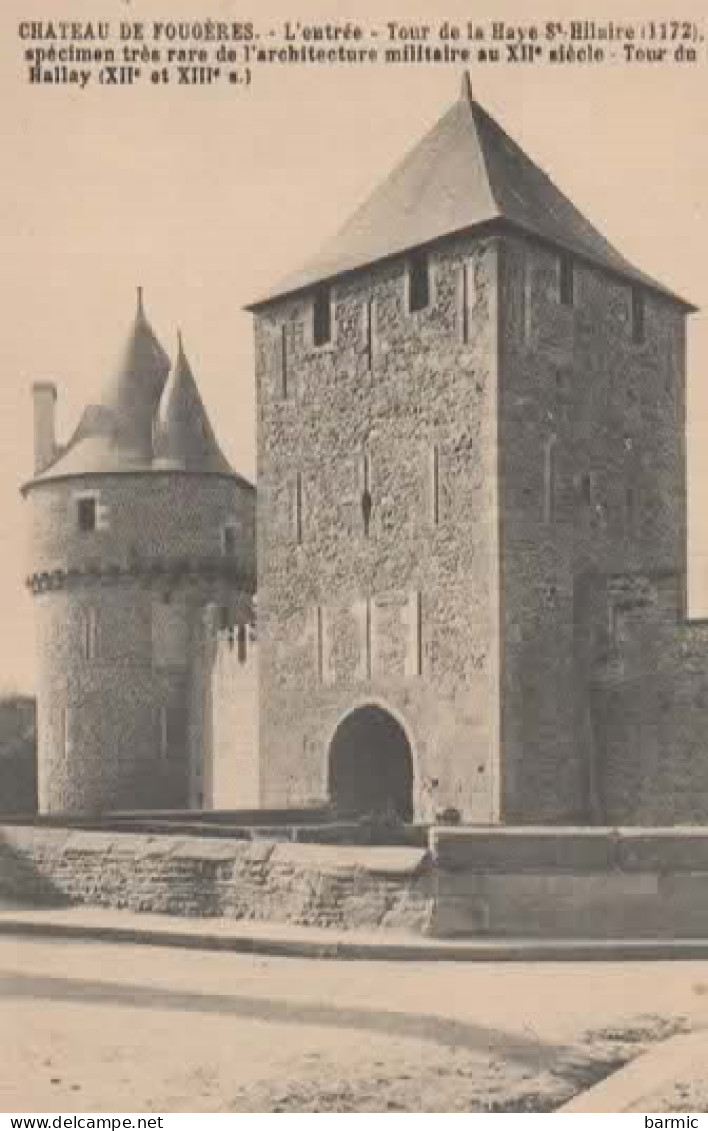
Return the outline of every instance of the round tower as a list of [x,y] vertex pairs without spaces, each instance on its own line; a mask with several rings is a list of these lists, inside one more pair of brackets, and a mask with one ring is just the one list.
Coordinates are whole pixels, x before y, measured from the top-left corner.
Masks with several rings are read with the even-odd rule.
[[54,430],[56,388],[46,381],[35,385],[35,472],[22,489],[32,508],[32,570],[27,582],[35,597],[38,640],[38,768],[40,812],[93,813],[125,809],[200,806],[202,764],[208,741],[203,705],[211,636],[221,626],[250,622],[255,570],[255,493],[252,485],[232,471],[217,443],[181,342],[172,368],[146,317],[139,291],[137,314],[122,357],[94,404],[87,405],[68,444],[57,446]]

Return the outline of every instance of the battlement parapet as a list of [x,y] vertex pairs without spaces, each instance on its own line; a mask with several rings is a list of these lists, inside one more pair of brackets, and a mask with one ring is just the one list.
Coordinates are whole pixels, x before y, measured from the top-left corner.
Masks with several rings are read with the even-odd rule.
[[160,584],[166,581],[174,583],[204,580],[225,582],[249,592],[255,591],[255,576],[253,570],[233,558],[215,556],[183,557],[133,557],[127,562],[101,563],[97,561],[88,563],[81,567],[40,571],[30,574],[26,579],[25,585],[33,594],[88,584],[118,584],[139,579]]

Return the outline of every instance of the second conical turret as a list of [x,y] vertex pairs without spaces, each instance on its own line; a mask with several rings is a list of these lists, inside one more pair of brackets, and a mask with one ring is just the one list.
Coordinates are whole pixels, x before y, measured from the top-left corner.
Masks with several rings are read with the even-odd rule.
[[155,469],[170,469],[200,472],[230,473],[231,469],[220,449],[207,415],[185,352],[181,332],[178,336],[178,350],[177,357],[162,394],[155,423],[153,445],[154,463]]

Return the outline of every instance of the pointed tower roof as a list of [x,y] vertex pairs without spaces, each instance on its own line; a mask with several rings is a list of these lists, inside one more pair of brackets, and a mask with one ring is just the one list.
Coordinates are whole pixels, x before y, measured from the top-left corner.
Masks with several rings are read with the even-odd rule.
[[475,100],[468,72],[464,74],[460,98],[400,163],[340,230],[308,264],[251,304],[251,308],[451,235],[497,221],[549,242],[615,274],[628,278],[690,306],[660,283],[640,271],[619,253]]
[[37,479],[42,480],[81,474],[142,470],[151,467],[153,421],[169,371],[170,363],[146,317],[141,288],[139,288],[136,315],[118,364],[105,383],[97,401],[86,407],[71,438],[54,461]]
[[227,474],[233,474],[232,470],[220,449],[201,398],[185,352],[181,333],[179,333],[177,357],[161,396],[155,424],[153,445],[155,469]]
[[152,419],[164,387],[170,367],[170,360],[154,333],[145,314],[142,288],[138,287],[137,309],[133,327],[118,365],[104,386],[101,402],[103,406],[113,412],[117,428],[129,440],[142,444],[147,437],[146,452],[150,450]]

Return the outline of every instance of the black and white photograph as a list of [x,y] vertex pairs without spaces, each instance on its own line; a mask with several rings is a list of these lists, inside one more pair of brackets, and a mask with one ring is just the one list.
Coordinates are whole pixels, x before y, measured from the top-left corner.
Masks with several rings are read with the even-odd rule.
[[708,503],[708,152],[708,15],[695,2],[679,13],[650,0],[620,11],[606,0],[545,6],[359,0],[347,13],[321,0],[247,7],[227,0],[5,0],[0,19],[1,234],[0,571],[0,1127],[169,1128],[179,1116],[242,1113],[635,1114],[643,1127],[700,1128],[708,1106]]

